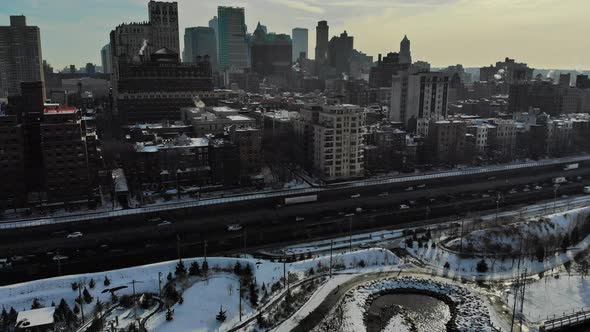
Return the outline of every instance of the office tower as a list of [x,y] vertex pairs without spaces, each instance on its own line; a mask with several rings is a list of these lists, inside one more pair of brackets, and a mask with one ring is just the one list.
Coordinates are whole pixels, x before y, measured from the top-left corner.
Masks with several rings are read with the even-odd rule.
[[306,53],[304,58],[308,58],[309,54],[308,53],[308,29],[304,28],[294,28],[292,31],[292,45],[293,43],[292,52],[292,61],[295,62],[299,59],[301,53]]
[[348,35],[345,30],[339,37],[332,37],[329,43],[328,50],[328,60],[331,67],[336,69],[336,71],[339,75],[342,73],[348,74],[350,71],[350,58],[351,58],[354,45],[353,46],[354,41],[353,37]]
[[590,89],[590,80],[588,76],[589,75],[585,75],[581,74],[576,76],[576,87],[580,89]]
[[85,67],[85,73],[88,75],[92,75],[96,74],[96,65],[95,65],[91,63],[87,63]]
[[108,74],[112,73],[112,58],[111,47],[110,43],[107,43],[101,50],[101,61],[103,69],[103,73]]
[[6,97],[10,95],[18,95],[20,92],[20,83],[28,81],[44,81],[40,32],[39,28],[35,26],[26,26],[26,16],[10,16],[10,26],[4,26],[0,27],[0,97]]
[[199,57],[203,57],[208,54],[213,69],[216,69],[217,61],[217,45],[214,28],[206,27],[191,27],[185,29],[184,40],[184,45],[183,62],[190,63],[195,63],[198,56]]
[[[448,100],[449,80],[448,74],[436,72],[408,74],[408,72],[403,72],[393,76],[391,100],[391,106],[389,116],[389,121],[400,122],[407,126],[412,122],[419,119],[438,120],[446,117]],[[409,131],[414,128],[408,128]]]
[[253,35],[251,50],[251,67],[253,72],[257,73],[263,77],[272,75],[286,78],[291,69],[292,44],[291,39],[288,35],[284,34],[267,33],[261,24],[259,23]]
[[558,83],[561,89],[566,89],[570,87],[571,74],[567,73],[568,74],[560,74]]
[[219,57],[219,66],[221,70],[226,70],[232,68],[238,69],[249,68],[247,44],[245,40],[246,34],[245,15],[244,8],[230,7],[226,7],[218,6],[218,13]]
[[400,43],[400,47],[399,60],[401,64],[411,64],[412,62],[410,46],[410,40],[406,37],[408,36],[404,36],[403,40]]
[[208,26],[214,30],[216,42],[216,51],[217,57],[218,58],[214,59],[216,64],[220,63],[219,62],[219,41],[218,24],[218,20],[217,16],[214,16],[210,21],[209,19],[209,24]]
[[329,27],[327,21],[319,21],[316,30],[316,42],[315,55],[316,65],[321,66],[326,63],[328,54],[328,49]]
[[392,79],[393,75],[397,75],[399,71],[409,70],[410,66],[410,63],[402,64],[400,62],[399,53],[395,52],[391,52],[386,55],[383,59],[380,53],[378,56],[378,60],[376,66],[372,67],[370,70],[369,82],[371,87],[388,87],[388,88],[392,86]]
[[303,142],[299,147],[304,147],[305,162],[312,172],[325,181],[358,177],[364,175],[364,165],[363,148],[366,117],[364,108],[353,105],[307,105],[300,110],[301,118],[294,123],[296,134],[299,140]]

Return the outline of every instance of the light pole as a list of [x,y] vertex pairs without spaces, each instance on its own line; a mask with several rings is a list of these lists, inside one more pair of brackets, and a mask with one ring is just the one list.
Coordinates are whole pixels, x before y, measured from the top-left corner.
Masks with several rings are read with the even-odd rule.
[[557,212],[556,211],[556,207],[557,193],[558,190],[560,185],[559,184],[555,184],[554,187],[554,206],[553,213]]
[[501,194],[499,193],[498,192],[496,199],[496,211],[495,218],[495,222],[496,224],[498,220],[499,210],[499,204],[502,198]]

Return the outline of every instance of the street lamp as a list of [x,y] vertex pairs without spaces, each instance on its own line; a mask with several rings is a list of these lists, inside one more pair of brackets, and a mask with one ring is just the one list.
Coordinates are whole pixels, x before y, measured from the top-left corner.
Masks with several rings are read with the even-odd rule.
[[559,184],[554,184],[554,209],[553,213],[557,212],[556,211],[556,206],[557,192],[560,186]]

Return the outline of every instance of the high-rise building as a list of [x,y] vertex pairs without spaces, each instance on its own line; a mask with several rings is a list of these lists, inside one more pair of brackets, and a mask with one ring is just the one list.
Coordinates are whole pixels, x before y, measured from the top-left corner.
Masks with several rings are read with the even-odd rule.
[[213,69],[216,69],[217,61],[217,43],[214,29],[209,27],[191,27],[185,29],[184,40],[184,45],[183,62],[192,63],[196,62],[197,57],[203,57],[208,54]]
[[408,74],[407,71],[393,77],[391,100],[391,107],[389,111],[389,121],[400,122],[407,126],[409,131],[413,131],[413,123],[419,119],[438,120],[446,117],[448,100],[449,82],[449,77],[447,73],[436,72]]
[[412,62],[410,46],[410,41],[407,37],[406,34],[403,39],[400,43],[400,47],[399,60],[401,64],[411,64]]
[[219,63],[219,41],[218,24],[218,20],[217,16],[215,16],[210,20],[209,21],[208,26],[214,30],[216,43],[216,49],[217,59],[214,59],[216,63]]
[[326,63],[328,55],[329,28],[327,21],[319,21],[316,30],[316,39],[315,56],[315,60],[318,67],[320,67]]
[[399,58],[399,53],[395,52],[391,52],[386,55],[383,59],[380,53],[378,56],[378,60],[376,65],[370,69],[369,82],[371,87],[388,87],[388,88],[392,86],[392,79],[393,75],[397,75],[401,71],[410,69],[410,64],[401,64]]
[[101,50],[101,61],[103,69],[103,73],[108,74],[112,73],[112,60],[111,45],[112,44],[108,43]]
[[294,122],[294,126],[298,139],[303,142],[304,166],[325,181],[331,181],[364,176],[364,164],[363,149],[366,117],[364,108],[353,105],[307,105],[300,112],[301,118]]
[[249,68],[247,44],[245,40],[246,34],[245,15],[244,8],[218,6],[218,25],[219,47],[219,66],[221,70],[226,70],[231,68],[240,69]]
[[566,89],[570,87],[571,74],[569,73],[565,74],[560,74],[558,83],[561,89]]
[[308,58],[309,54],[308,53],[308,29],[304,28],[294,28],[292,31],[292,40],[293,44],[292,51],[292,61],[295,62],[299,59],[301,53],[305,53],[304,58]]
[[27,26],[26,21],[26,16],[10,16],[10,25],[0,27],[0,97],[20,94],[20,83],[24,81],[43,81],[44,77],[42,61],[42,56],[40,32],[39,28],[35,26]]
[[510,84],[522,81],[531,81],[533,74],[533,68],[529,68],[526,63],[516,63],[514,59],[506,57],[504,61],[498,61],[495,65],[491,65],[488,67],[482,67],[480,70],[480,81],[485,81],[492,82],[490,81],[505,82]]
[[171,2],[153,1],[153,0],[148,3],[149,17],[149,21],[153,28],[151,32],[151,38],[149,42],[157,49],[165,47],[175,52],[180,52],[179,41],[178,14],[178,7],[177,2]]
[[328,50],[328,58],[330,66],[336,69],[337,74],[346,73],[347,75],[350,71],[350,61],[352,54],[354,45],[354,38],[348,35],[345,30],[339,37],[332,37],[329,43]]
[[16,115],[8,115],[0,112],[0,177],[3,181],[0,181],[0,210],[20,206],[26,201],[25,169],[24,150],[24,136],[22,124],[18,122]]
[[288,35],[284,34],[267,33],[260,23],[259,23],[253,35],[251,50],[251,67],[253,72],[257,73],[263,77],[270,76],[278,76],[286,78],[291,69],[292,44],[291,39]]
[[92,75],[96,74],[96,65],[95,65],[92,63],[87,63],[85,67],[85,73],[88,75]]
[[576,76],[576,87],[580,89],[590,89],[590,80],[588,76],[589,75],[583,75],[581,74]]

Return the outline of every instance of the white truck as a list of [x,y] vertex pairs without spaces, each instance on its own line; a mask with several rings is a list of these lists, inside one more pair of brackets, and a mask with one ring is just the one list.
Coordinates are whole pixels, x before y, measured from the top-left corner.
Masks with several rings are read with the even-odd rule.
[[586,194],[590,194],[590,186],[585,186],[583,190],[584,193]]
[[567,171],[577,169],[579,168],[579,164],[577,163],[571,163],[573,164],[564,165],[563,167],[563,171]]
[[317,195],[309,195],[305,196],[289,197],[288,197],[284,199],[284,204],[286,205],[297,204],[302,203],[313,202],[317,201]]
[[559,184],[568,182],[566,181],[568,180],[564,177],[555,177],[557,178],[553,178],[552,181],[555,184]]

